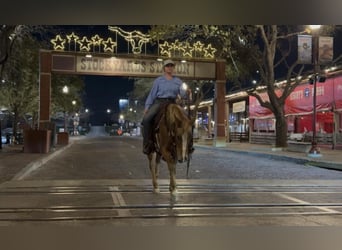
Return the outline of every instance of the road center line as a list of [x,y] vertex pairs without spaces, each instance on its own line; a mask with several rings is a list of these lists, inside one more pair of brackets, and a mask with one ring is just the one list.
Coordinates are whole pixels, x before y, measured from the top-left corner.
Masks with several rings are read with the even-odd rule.
[[[285,194],[281,193],[275,193],[279,196],[286,199],[290,200],[294,202],[296,202],[300,204],[304,204],[308,205],[312,203],[310,203],[300,199],[295,198]],[[340,213],[339,211],[335,210],[325,207],[312,206],[314,207],[325,212],[332,213]]]
[[[111,191],[111,195],[114,205],[117,205],[121,207],[125,207],[127,205],[122,195],[119,191],[119,188],[116,186],[112,187],[109,187],[109,191]],[[130,210],[128,209],[118,209],[118,215],[121,216],[131,216]]]

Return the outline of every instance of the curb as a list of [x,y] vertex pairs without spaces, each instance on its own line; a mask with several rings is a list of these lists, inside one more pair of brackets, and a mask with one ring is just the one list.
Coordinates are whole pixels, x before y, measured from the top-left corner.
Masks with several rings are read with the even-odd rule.
[[331,162],[325,162],[313,161],[309,161],[305,164],[317,167],[329,169],[333,170],[337,170],[342,171],[342,164],[335,163]]

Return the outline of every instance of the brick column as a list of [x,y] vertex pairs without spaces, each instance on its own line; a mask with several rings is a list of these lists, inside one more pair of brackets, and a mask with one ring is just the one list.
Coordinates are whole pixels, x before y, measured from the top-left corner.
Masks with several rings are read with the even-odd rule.
[[42,124],[50,122],[51,90],[51,71],[52,59],[51,52],[42,50],[40,52],[40,72],[39,81],[40,79],[39,86],[39,120],[39,126],[40,128]]
[[226,92],[226,84],[225,67],[226,65],[225,60],[217,60],[216,65],[216,71],[215,100],[215,135],[214,146],[218,147],[222,147],[226,146],[226,110],[225,98]]

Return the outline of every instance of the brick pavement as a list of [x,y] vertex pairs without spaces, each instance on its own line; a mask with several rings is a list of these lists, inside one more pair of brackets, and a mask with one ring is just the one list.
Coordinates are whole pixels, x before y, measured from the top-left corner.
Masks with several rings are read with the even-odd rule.
[[[63,146],[58,145],[47,154],[33,153],[23,153],[23,145],[3,145],[3,147],[0,151],[0,183],[11,180],[18,180],[34,169],[71,146],[74,140],[80,139],[83,137],[73,138],[71,136],[69,145]],[[320,167],[342,170],[342,149],[337,149],[333,150],[328,147],[321,147],[321,157],[310,157],[305,153],[284,151],[284,150],[280,151],[270,145],[265,145],[234,142],[228,143],[226,147],[218,148],[216,149],[247,153],[261,156],[281,158],[288,160],[299,161],[308,164]],[[197,143],[194,146],[203,147],[213,147],[212,145]]]

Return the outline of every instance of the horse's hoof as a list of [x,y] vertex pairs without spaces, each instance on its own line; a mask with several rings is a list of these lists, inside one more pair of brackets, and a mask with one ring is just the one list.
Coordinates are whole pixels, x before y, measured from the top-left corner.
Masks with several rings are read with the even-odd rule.
[[176,189],[175,189],[171,191],[171,195],[174,196],[176,196],[178,194],[178,190]]
[[158,188],[154,188],[153,191],[153,193],[157,194],[160,193],[160,189]]

